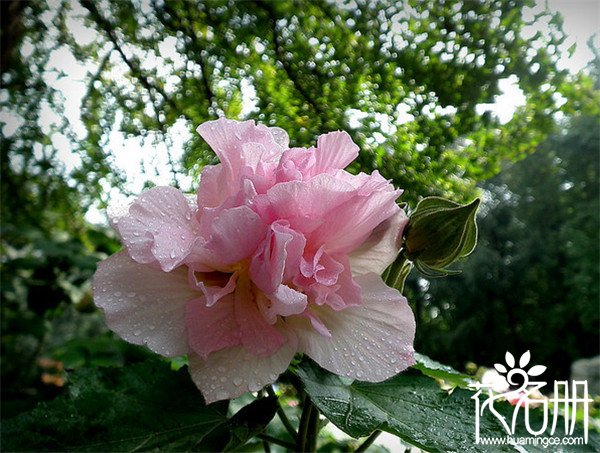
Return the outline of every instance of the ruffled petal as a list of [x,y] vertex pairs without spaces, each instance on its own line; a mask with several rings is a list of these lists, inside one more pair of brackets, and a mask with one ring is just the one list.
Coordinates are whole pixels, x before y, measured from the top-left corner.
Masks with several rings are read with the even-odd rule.
[[148,346],[154,352],[169,357],[174,357],[188,353],[185,329],[185,306],[188,301],[198,297],[199,293],[191,289],[188,284],[187,272],[183,269],[177,269],[168,273],[135,262],[124,252],[120,252],[100,263],[94,276],[93,285],[94,300],[96,305],[103,310],[108,327],[129,343]]
[[309,243],[317,245],[325,244],[325,249],[330,253],[349,253],[365,241],[379,224],[395,214],[400,210],[395,201],[401,193],[376,173],[366,178],[360,178],[365,183],[357,188],[349,199],[330,210],[323,217],[322,225],[312,233],[308,239]]
[[279,127],[268,127],[274,140],[283,150],[289,148],[289,143],[290,139],[286,131]]
[[187,302],[185,313],[185,319],[188,336],[189,346],[194,352],[203,358],[206,359],[210,353],[241,344],[239,328],[235,320],[234,303],[234,298],[231,294],[222,298],[219,303],[211,307],[206,306],[206,301],[204,297]]
[[222,211],[211,222],[211,232],[208,241],[202,245],[202,252],[195,252],[204,262],[215,269],[229,271],[228,266],[236,263],[252,255],[263,240],[266,233],[266,226],[258,215],[247,206],[240,206]]
[[267,191],[267,198],[270,204],[269,215],[281,220],[287,220],[293,229],[306,235],[321,225],[325,220],[326,214],[348,201],[353,197],[355,190],[351,185],[330,175],[325,174],[314,177],[307,181],[294,181],[277,184]]
[[[268,153],[263,159],[280,155],[284,148],[277,141],[281,142],[280,132],[276,132],[277,140],[273,137],[273,132],[267,127],[256,123],[252,120],[246,121],[236,121],[225,118],[218,119],[201,124],[196,130],[200,135],[213,150],[226,170],[229,181],[235,181],[242,167],[258,161],[252,154],[247,154],[249,148],[244,149],[244,145],[255,143],[263,145],[263,150]],[[252,148],[251,153],[256,150]]]
[[229,195],[228,192],[223,190],[222,178],[223,166],[221,165],[208,165],[202,168],[199,187],[197,195],[198,205],[204,207],[215,207],[220,205],[226,198]]
[[305,245],[305,239],[302,235],[291,229],[283,222],[274,222],[270,227],[268,231],[264,242],[259,248],[257,253],[252,259],[250,266],[250,274],[254,283],[264,292],[268,294],[274,293],[284,280],[294,275],[299,264]]
[[277,182],[283,182],[299,180],[299,181],[306,180],[314,175],[313,170],[316,163],[315,152],[315,148],[292,148],[283,152],[276,170],[276,178]]
[[285,343],[286,339],[277,327],[271,325],[261,312],[257,304],[256,298],[253,293],[250,281],[247,276],[241,276],[238,281],[234,294],[235,319],[240,330],[240,338],[245,349],[257,356],[266,356],[274,354]]
[[359,148],[352,140],[349,134],[343,131],[338,131],[319,136],[317,143],[317,149],[315,153],[316,161],[313,173],[317,174],[335,170],[343,169],[358,157]]
[[278,376],[287,369],[297,349],[297,343],[295,337],[290,337],[286,343],[273,355],[260,357],[252,354],[240,346],[229,348],[210,354],[206,360],[194,354],[189,355],[189,369],[192,379],[201,391],[207,404],[220,400],[235,398],[249,391],[257,391],[266,385],[275,382]]
[[339,274],[344,270],[344,266],[326,253],[324,253],[324,248],[320,247],[314,255],[305,256],[300,261],[300,271],[303,276],[309,278],[313,278],[317,282],[324,285],[331,286],[337,282]]
[[129,208],[128,214],[120,218],[116,225],[123,242],[131,258],[140,263],[147,264],[157,262],[164,271],[170,271],[182,263],[189,254],[196,240],[195,221],[192,216],[192,210],[185,195],[175,188],[169,187],[155,187],[142,194]]
[[400,372],[415,363],[413,345],[415,330],[414,316],[404,297],[397,290],[387,287],[377,274],[365,274],[355,279],[362,289],[363,304],[358,307],[352,307],[336,312],[324,307],[312,307],[315,313],[330,332],[332,338],[327,338],[315,330],[305,318],[298,317],[288,318],[287,323],[295,328],[299,339],[300,350],[306,353],[324,368],[336,374],[371,382],[380,382]]
[[306,309],[308,301],[306,294],[304,294],[291,288],[286,285],[279,285],[276,291],[267,296],[270,302],[269,306],[264,311],[267,315],[269,320],[273,320],[277,316],[289,316],[302,313]]
[[396,214],[380,224],[360,247],[351,252],[349,257],[353,275],[359,275],[372,272],[378,274],[382,274],[385,269],[395,260],[401,247],[403,233],[409,219],[404,210],[400,209]]
[[227,274],[219,272],[201,272],[197,271],[192,268],[188,268],[188,273],[190,285],[197,288],[204,293],[206,306],[210,307],[217,303],[220,299],[234,291],[236,282],[239,275],[239,273]]

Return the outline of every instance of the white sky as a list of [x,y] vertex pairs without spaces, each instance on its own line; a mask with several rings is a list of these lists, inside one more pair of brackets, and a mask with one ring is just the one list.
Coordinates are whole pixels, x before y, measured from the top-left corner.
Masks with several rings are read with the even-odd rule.
[[[172,143],[153,143],[150,139],[144,145],[137,139],[127,139],[118,131],[111,131],[106,149],[112,164],[127,175],[126,189],[133,193],[139,193],[147,179],[158,185],[171,185],[173,176],[167,163],[169,152],[176,163],[182,155],[184,142],[189,139],[190,133],[186,121],[178,121],[168,134]],[[548,0],[549,9],[562,13],[564,20],[563,28],[568,38],[561,47],[565,55],[558,63],[559,68],[566,68],[573,72],[581,70],[593,57],[585,42],[596,32],[595,46],[600,47],[598,35],[600,28],[600,0]],[[73,129],[78,136],[85,137],[85,130],[79,118],[81,100],[85,90],[86,73],[95,69],[90,65],[86,66],[75,60],[67,49],[55,51],[51,61],[58,70],[63,70],[70,76],[62,78],[50,74],[47,81],[50,85],[61,90],[64,96],[65,115],[70,119]],[[524,104],[525,99],[515,76],[500,81],[501,95],[496,98],[494,104],[480,104],[478,111],[490,110],[503,122],[509,121],[516,107]],[[60,151],[58,156],[67,171],[77,167],[80,162],[79,157],[71,151],[66,136],[55,132],[51,138]],[[168,68],[161,60],[162,56],[173,58],[175,67],[182,63],[176,59],[175,43],[174,39],[164,41],[159,47],[159,55],[144,64],[163,66],[168,73]],[[94,32],[82,25],[81,21],[72,19],[68,24],[81,44],[94,40]],[[10,135],[22,124],[7,111],[0,111],[0,121],[6,121],[3,131],[6,136]],[[49,108],[44,110],[42,121],[48,131],[51,125],[59,119]],[[96,209],[92,209],[85,218],[94,223],[106,223],[106,216]],[[532,36],[538,31],[544,32],[548,29],[545,23],[537,22],[526,29],[526,35]],[[120,190],[106,186],[110,198],[124,202],[124,197]],[[178,180],[183,190],[192,190],[192,181],[182,173]],[[528,12],[528,18],[533,18],[534,13],[544,9],[544,2],[538,1],[536,8]],[[244,110],[249,111],[254,107],[251,96],[245,99]],[[567,58],[566,51],[574,43],[578,46],[572,57]],[[360,111],[355,114],[349,113],[350,124],[360,119]],[[177,80],[167,82],[167,90],[176,85]],[[411,121],[410,114],[402,121]],[[26,45],[23,54],[27,55],[28,50]],[[76,8],[75,13],[84,13]]]

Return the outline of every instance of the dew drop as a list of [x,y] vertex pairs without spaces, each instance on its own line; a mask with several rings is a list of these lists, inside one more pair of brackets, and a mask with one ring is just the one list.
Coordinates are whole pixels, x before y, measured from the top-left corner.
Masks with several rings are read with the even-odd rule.
[[138,329],[136,330],[132,333],[136,336],[137,336],[141,335],[142,331]]
[[241,378],[239,377],[235,377],[233,380],[234,385],[236,386],[240,386],[242,383],[243,382]]

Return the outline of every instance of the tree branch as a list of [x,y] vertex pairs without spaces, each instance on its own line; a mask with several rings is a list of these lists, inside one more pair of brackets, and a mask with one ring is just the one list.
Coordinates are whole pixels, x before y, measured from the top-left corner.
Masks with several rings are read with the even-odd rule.
[[98,10],[93,0],[80,0],[81,5],[89,11],[91,17],[96,23],[106,34],[125,63],[129,68],[133,76],[137,78],[144,87],[150,94],[154,100],[153,92],[158,92],[169,105],[174,109],[176,109],[176,105],[160,86],[151,83],[147,77],[142,72],[136,62],[126,56],[121,46],[111,23],[106,19],[102,15]]
[[216,96],[211,87],[207,60],[203,58],[202,53],[207,51],[199,43],[196,37],[196,33],[190,23],[190,18],[193,17],[194,12],[192,8],[194,3],[190,1],[185,1],[186,13],[188,20],[185,24],[176,11],[168,3],[168,2],[161,6],[168,15],[172,18],[179,17],[179,21],[174,27],[179,31],[183,32],[187,36],[191,37],[192,44],[195,48],[199,61],[195,62],[199,64],[202,76],[202,83],[206,99],[210,107],[216,106]]
[[310,95],[300,82],[297,74],[289,62],[285,57],[285,50],[277,28],[277,19],[273,5],[273,3],[267,0],[263,0],[255,2],[267,13],[270,22],[276,56],[277,59],[281,64],[289,79],[292,83],[297,91],[308,105],[318,114],[320,121],[325,115],[325,111],[312,99]]

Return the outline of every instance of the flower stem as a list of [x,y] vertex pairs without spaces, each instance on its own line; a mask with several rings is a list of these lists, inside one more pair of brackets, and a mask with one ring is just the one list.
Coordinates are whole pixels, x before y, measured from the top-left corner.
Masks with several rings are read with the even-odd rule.
[[299,429],[296,446],[296,451],[301,453],[309,451],[308,449],[310,446],[308,442],[312,440],[315,436],[314,432],[310,432],[311,428],[315,430],[314,422],[312,420],[313,412],[316,412],[318,418],[318,410],[316,409],[307,394],[304,400],[304,404],[303,411],[301,416]]
[[271,450],[269,442],[267,440],[263,439],[262,441],[263,447],[264,452],[267,453],[271,453]]
[[307,451],[312,452],[316,452],[317,441],[319,429],[319,412],[317,408],[313,405],[308,424],[307,441]]
[[[284,426],[293,439],[297,439],[298,435],[295,429],[291,423],[284,410],[279,403],[279,399],[277,399],[277,403],[278,407],[277,409],[277,413]],[[267,386],[266,389],[267,393],[271,396],[276,397],[274,390],[271,386]]]
[[402,292],[404,287],[404,283],[412,268],[412,264],[408,260],[403,249],[401,250],[397,258],[384,273],[382,277],[387,285],[395,288]]
[[263,433],[259,433],[256,437],[264,441],[279,445],[291,451],[295,451],[295,446],[293,443],[273,437],[269,435]]
[[355,450],[355,453],[362,452],[366,451],[367,448],[372,445],[372,444],[375,440],[381,433],[381,431],[380,430],[376,430]]

